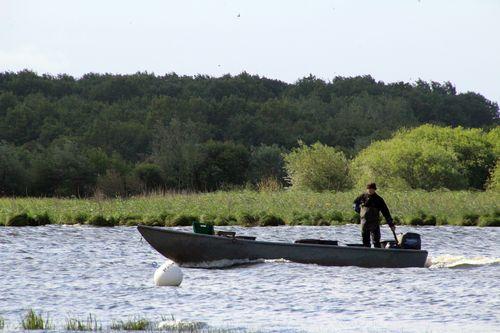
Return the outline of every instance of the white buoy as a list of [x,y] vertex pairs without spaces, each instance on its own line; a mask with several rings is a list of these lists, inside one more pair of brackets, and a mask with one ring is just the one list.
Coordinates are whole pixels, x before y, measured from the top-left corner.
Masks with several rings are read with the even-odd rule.
[[183,279],[183,274],[180,268],[173,262],[168,261],[163,264],[155,271],[154,276],[154,281],[155,285],[160,286],[179,286]]

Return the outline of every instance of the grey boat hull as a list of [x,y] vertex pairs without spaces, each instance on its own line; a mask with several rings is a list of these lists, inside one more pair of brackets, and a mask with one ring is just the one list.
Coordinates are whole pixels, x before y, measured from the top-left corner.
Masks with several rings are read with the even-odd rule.
[[221,260],[248,261],[263,259],[283,259],[299,263],[332,266],[386,267],[391,268],[416,267],[425,267],[428,252],[423,250],[395,249],[384,249],[357,247],[310,244],[284,243],[248,240],[217,236],[182,232],[162,228],[143,226],[138,226],[138,230],[144,238],[154,249],[167,258],[181,265],[186,264],[208,263]]

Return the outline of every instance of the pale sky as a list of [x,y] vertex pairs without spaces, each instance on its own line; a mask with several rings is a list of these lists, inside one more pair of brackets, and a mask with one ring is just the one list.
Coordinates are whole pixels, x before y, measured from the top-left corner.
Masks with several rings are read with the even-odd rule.
[[371,74],[375,79],[387,82],[424,80],[451,81],[460,92],[469,91],[478,92],[495,101],[500,103],[500,0],[394,0],[266,1],[255,0],[239,1],[206,0],[152,1],[70,0],[52,1],[0,0],[0,71],[15,71],[27,68],[40,73],[67,73],[78,77],[87,72],[130,73],[145,71],[161,74],[173,72],[183,75],[205,74],[219,76],[226,73],[237,74],[243,71],[290,82],[311,74],[328,81],[337,75],[348,76]]

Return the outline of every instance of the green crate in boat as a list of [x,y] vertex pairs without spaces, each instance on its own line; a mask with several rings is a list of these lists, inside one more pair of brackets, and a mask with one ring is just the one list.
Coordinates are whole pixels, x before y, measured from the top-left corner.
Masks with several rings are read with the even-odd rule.
[[192,225],[193,225],[193,229],[194,233],[204,234],[213,235],[214,233],[214,226],[211,224],[199,223],[201,222],[194,221]]

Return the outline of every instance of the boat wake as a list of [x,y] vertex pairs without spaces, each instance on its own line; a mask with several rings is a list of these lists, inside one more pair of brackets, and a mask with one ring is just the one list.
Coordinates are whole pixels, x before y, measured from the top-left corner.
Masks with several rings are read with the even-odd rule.
[[483,266],[500,265],[500,258],[482,257],[470,257],[447,255],[442,255],[434,258],[428,258],[426,263],[426,267],[433,268],[463,268]]

